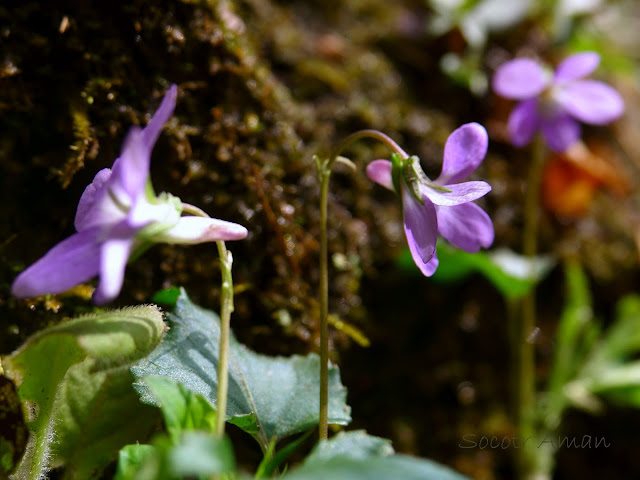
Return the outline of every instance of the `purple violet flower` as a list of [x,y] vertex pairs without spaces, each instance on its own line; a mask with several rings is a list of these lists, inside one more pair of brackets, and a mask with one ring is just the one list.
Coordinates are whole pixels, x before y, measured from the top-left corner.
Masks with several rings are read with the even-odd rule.
[[112,169],[105,168],[97,173],[92,183],[87,186],[79,202],[74,222],[77,232],[52,248],[43,257],[20,274],[12,284],[12,294],[17,297],[30,297],[63,292],[98,275],[100,279],[93,297],[94,303],[103,304],[116,298],[121,290],[126,265],[129,259],[138,255],[155,243],[194,244],[204,242],[244,239],[248,231],[241,225],[216,219],[192,216],[181,217],[183,206],[179,199],[165,192],[156,197],[149,180],[150,156],[154,145],[164,125],[172,115],[177,100],[177,86],[172,85],[145,129],[137,127],[131,128],[124,142],[120,157],[115,160]]
[[514,59],[500,66],[493,77],[493,89],[498,95],[519,101],[509,117],[508,126],[509,135],[513,144],[520,147],[528,144],[537,131],[541,132],[549,148],[557,152],[563,152],[580,138],[580,121],[588,124],[599,125],[608,124],[621,116],[624,110],[624,102],[616,90],[603,82],[583,79],[596,69],[600,61],[599,54],[592,52],[582,52],[568,57],[559,64],[554,73],[540,65],[536,61],[525,58]]
[[487,194],[492,188],[485,181],[473,181],[457,183],[469,176],[480,164],[484,158],[488,147],[488,137],[485,128],[475,122],[460,127],[449,136],[445,146],[442,172],[434,182],[423,173],[418,157],[403,158],[394,153],[390,160],[375,160],[368,165],[366,171],[371,180],[401,195],[403,207],[404,227],[409,248],[415,263],[425,276],[431,276],[437,269],[436,243],[438,233],[454,245],[468,252],[475,253],[482,247],[488,248],[494,241],[494,230],[491,220],[485,211],[471,202]]

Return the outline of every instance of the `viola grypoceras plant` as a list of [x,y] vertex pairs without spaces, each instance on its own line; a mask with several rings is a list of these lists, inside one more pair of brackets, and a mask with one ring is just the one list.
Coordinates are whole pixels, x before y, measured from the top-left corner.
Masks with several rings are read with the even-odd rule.
[[479,207],[471,202],[483,196],[491,190],[489,184],[483,181],[459,182],[469,176],[482,162],[487,152],[488,137],[485,128],[475,122],[460,127],[449,136],[445,146],[443,167],[440,176],[432,182],[422,170],[418,157],[410,156],[388,136],[376,130],[361,130],[346,137],[328,159],[315,158],[320,182],[320,342],[321,372],[319,426],[319,438],[326,441],[328,434],[328,264],[327,216],[328,190],[332,167],[346,149],[355,142],[365,138],[374,139],[386,145],[391,151],[391,160],[374,160],[367,166],[367,174],[375,182],[401,195],[403,206],[405,232],[411,253],[416,264],[425,276],[431,276],[437,268],[436,245],[438,233],[458,247],[470,252],[477,252],[480,247],[488,247],[493,243],[494,235],[493,225],[488,215]]
[[511,142],[518,147],[527,145],[538,131],[541,132],[549,148],[557,152],[563,152],[580,138],[581,131],[580,122],[596,125],[604,125],[610,123],[620,117],[624,110],[624,102],[616,90],[601,81],[584,79],[596,69],[600,61],[599,55],[594,52],[583,52],[568,57],[561,62],[553,72],[548,68],[531,59],[525,58],[514,59],[500,66],[493,77],[493,89],[499,96],[520,101],[511,113],[508,122],[508,129]]
[[472,181],[457,183],[466,178],[480,165],[486,155],[488,144],[488,137],[485,128],[474,122],[460,127],[450,135],[445,145],[442,172],[435,181],[430,180],[423,171],[418,156],[408,156],[402,152],[394,152],[388,160],[375,160],[368,165],[366,172],[371,180],[401,195],[403,208],[404,228],[409,248],[414,261],[425,276],[431,276],[437,269],[436,245],[438,233],[455,246],[468,252],[475,253],[482,247],[489,248],[494,241],[494,228],[491,220],[484,210],[472,202],[488,193],[492,187],[485,181]]
[[243,226],[222,220],[197,216],[180,217],[185,209],[193,211],[192,207],[168,193],[155,194],[149,178],[151,151],[165,124],[174,112],[177,96],[177,86],[172,84],[146,128],[132,127],[126,137],[120,156],[115,160],[112,169],[105,168],[97,173],[92,183],[86,187],[78,205],[74,224],[77,232],[52,248],[43,257],[20,274],[12,285],[13,296],[29,297],[63,292],[98,275],[100,279],[93,297],[94,303],[103,304],[116,298],[121,290],[126,265],[130,258],[134,258],[155,243],[190,244],[244,239],[248,232]]

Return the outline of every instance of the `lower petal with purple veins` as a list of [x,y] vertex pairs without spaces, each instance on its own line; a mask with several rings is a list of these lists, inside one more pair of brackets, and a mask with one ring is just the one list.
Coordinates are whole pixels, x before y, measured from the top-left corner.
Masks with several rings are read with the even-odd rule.
[[415,263],[421,270],[426,275],[425,271],[427,263],[432,259],[435,252],[437,237],[438,227],[435,207],[428,198],[425,197],[424,204],[420,204],[406,188],[402,188],[402,196],[404,223],[404,228],[409,248]]
[[448,207],[437,207],[438,228],[440,233],[444,238],[457,247],[468,252],[473,253],[479,251],[480,247],[489,248],[493,242],[494,238],[494,230],[492,222],[490,218],[486,212],[478,206],[472,203]]
[[442,187],[450,191],[440,191],[436,188],[432,188],[427,185],[422,185],[422,193],[426,196],[436,205],[443,206],[450,206],[463,204],[477,199],[485,195],[491,190],[491,186],[487,182],[481,181],[471,181],[450,185],[443,185]]
[[13,283],[11,291],[15,297],[31,297],[43,295],[60,293],[89,280],[98,274],[99,270],[100,246],[102,231],[99,227],[93,227],[75,234],[56,245],[43,257],[20,274]]

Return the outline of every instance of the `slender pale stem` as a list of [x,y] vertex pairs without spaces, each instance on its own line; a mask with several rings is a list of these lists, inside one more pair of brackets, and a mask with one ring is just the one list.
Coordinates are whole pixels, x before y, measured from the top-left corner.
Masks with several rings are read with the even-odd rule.
[[320,387],[319,410],[319,439],[322,441],[328,439],[328,368],[329,356],[328,333],[328,257],[327,234],[327,216],[328,190],[331,171],[330,168],[330,161],[318,166],[320,179],[320,222],[321,226],[320,239],[320,353]]
[[[216,242],[221,263],[221,275],[222,279],[221,290],[220,325],[219,356],[217,376],[218,380],[217,399],[216,403],[217,411],[216,427],[215,432],[219,437],[223,437],[225,430],[227,397],[228,393],[228,357],[229,351],[230,317],[234,309],[233,300],[233,289],[232,270],[233,258],[231,252],[227,250],[224,240]],[[183,203],[183,212],[202,217],[211,218],[204,211],[192,205]]]
[[[536,388],[534,334],[536,326],[536,298],[535,291],[534,289],[522,299],[522,319],[519,331],[519,343],[520,349],[518,361],[519,371],[518,394],[518,433],[523,438],[532,438],[536,433],[535,402]],[[538,233],[540,205],[540,193],[542,172],[546,153],[546,148],[542,137],[538,136],[534,142],[526,189],[524,211],[523,246],[523,253],[531,260],[537,254],[538,244]],[[519,450],[518,468],[521,479],[533,478],[536,473],[537,456],[539,453],[530,448],[523,448]]]
[[409,157],[400,146],[388,136],[376,130],[361,130],[346,137],[331,156],[325,160],[315,159],[320,183],[320,284],[319,288],[320,318],[320,377],[319,420],[319,437],[321,441],[328,439],[328,383],[329,361],[328,316],[328,256],[327,223],[328,194],[331,171],[335,162],[342,152],[357,140],[364,138],[369,138],[377,140],[385,144],[389,149],[405,158]]
[[358,140],[365,138],[369,138],[377,140],[384,144],[393,152],[397,153],[403,158],[408,158],[409,156],[398,144],[385,134],[376,130],[368,129],[355,132],[344,139],[330,158],[327,165],[327,169],[330,171],[337,157],[352,144]]
[[228,361],[230,326],[230,317],[234,308],[233,303],[233,292],[232,269],[233,258],[231,252],[226,249],[225,242],[220,241],[216,242],[221,260],[221,274],[222,278],[221,299],[220,330],[220,339],[218,373],[217,411],[216,434],[221,437],[224,435],[226,418],[226,410],[228,390]]

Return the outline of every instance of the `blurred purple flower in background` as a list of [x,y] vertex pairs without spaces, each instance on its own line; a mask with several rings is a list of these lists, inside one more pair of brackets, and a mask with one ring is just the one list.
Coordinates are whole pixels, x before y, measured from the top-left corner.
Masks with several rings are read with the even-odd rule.
[[438,233],[454,245],[468,252],[475,253],[482,247],[488,248],[493,242],[494,232],[491,220],[484,210],[471,202],[483,196],[491,190],[490,185],[483,181],[459,182],[469,176],[483,162],[488,146],[488,137],[485,128],[475,122],[460,127],[449,136],[445,146],[442,172],[434,182],[423,173],[418,157],[402,158],[398,155],[392,155],[392,160],[374,160],[367,167],[367,174],[371,180],[401,195],[403,207],[404,227],[409,248],[415,263],[425,276],[431,276],[437,269],[436,243]]
[[191,216],[181,217],[183,206],[179,199],[166,193],[156,196],[149,180],[150,159],[151,151],[165,124],[172,115],[177,100],[177,86],[172,85],[148,125],[143,129],[136,127],[131,128],[125,140],[120,156],[114,163],[112,169],[105,168],[97,173],[93,181],[85,190],[79,202],[74,223],[77,233],[57,244],[39,260],[20,274],[12,284],[12,294],[17,297],[29,297],[63,292],[98,275],[100,279],[93,297],[94,303],[103,304],[116,298],[121,290],[126,265],[130,258],[138,255],[155,243],[193,244],[205,242],[243,239],[248,231],[241,225],[216,219]]
[[596,69],[600,61],[599,54],[592,52],[582,52],[568,57],[559,64],[553,73],[533,60],[525,58],[511,60],[499,67],[493,78],[493,89],[499,96],[520,101],[512,111],[507,124],[511,141],[514,145],[520,147],[529,143],[537,131],[541,132],[549,148],[557,152],[563,152],[580,138],[580,121],[588,124],[599,125],[608,124],[621,116],[624,110],[624,103],[617,91],[605,83],[583,79]]

